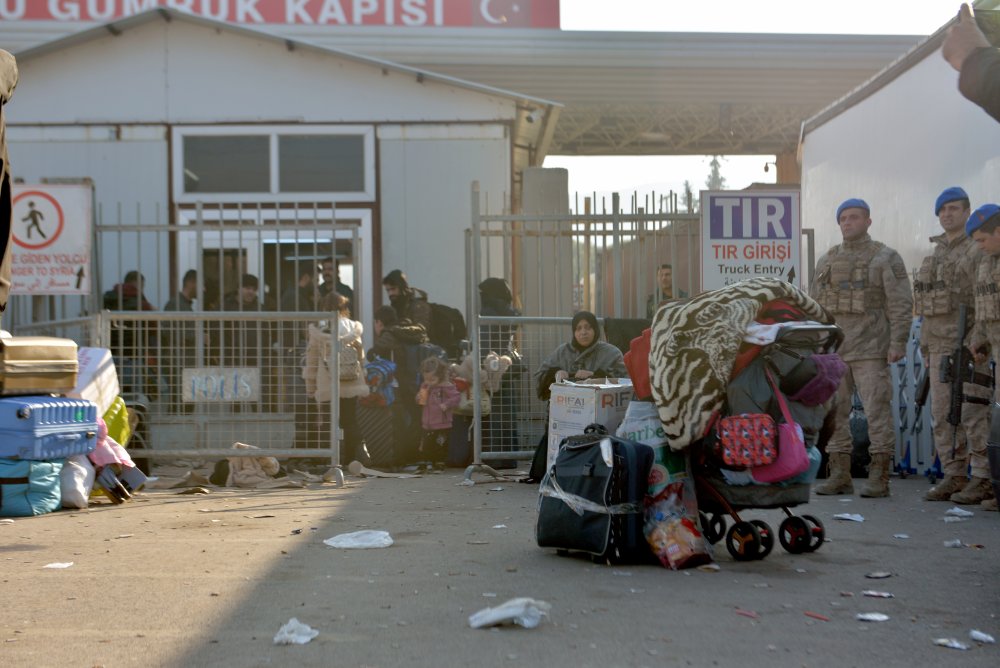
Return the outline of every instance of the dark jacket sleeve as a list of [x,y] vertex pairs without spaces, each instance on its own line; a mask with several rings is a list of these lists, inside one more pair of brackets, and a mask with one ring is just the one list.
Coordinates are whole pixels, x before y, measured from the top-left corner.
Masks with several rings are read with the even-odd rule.
[[1000,122],[1000,50],[992,47],[984,47],[975,50],[967,57],[962,66],[959,81],[959,91],[967,98],[978,105],[996,120]]

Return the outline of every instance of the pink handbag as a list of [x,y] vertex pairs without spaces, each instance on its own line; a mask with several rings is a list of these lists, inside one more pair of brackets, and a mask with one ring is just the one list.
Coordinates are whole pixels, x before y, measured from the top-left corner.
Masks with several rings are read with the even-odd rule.
[[769,371],[765,371],[779,405],[785,422],[778,425],[778,451],[776,459],[770,464],[752,468],[751,475],[758,482],[768,484],[780,482],[801,474],[809,468],[809,461],[801,428],[791,417],[784,395],[779,389]]

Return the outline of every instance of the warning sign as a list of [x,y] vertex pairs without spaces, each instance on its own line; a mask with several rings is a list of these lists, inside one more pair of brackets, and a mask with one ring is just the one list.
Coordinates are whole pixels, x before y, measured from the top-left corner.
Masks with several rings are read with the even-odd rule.
[[92,188],[84,185],[14,185],[12,193],[12,294],[35,295],[69,295],[90,293],[90,284],[92,224]]

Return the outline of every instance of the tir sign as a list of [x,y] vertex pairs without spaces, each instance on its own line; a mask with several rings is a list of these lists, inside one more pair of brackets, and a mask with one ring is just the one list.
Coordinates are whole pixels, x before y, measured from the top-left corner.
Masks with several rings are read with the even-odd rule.
[[787,239],[791,237],[790,221],[786,215],[785,203],[779,198],[758,197],[760,198],[715,198],[712,204],[719,209],[720,217],[713,216],[713,222],[719,225],[720,229],[713,229],[713,238],[748,239]]

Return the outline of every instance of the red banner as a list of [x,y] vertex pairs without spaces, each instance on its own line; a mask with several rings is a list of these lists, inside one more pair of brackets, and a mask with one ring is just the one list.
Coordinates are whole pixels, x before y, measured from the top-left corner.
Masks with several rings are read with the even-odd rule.
[[290,25],[381,26],[430,27],[559,28],[559,0],[0,0],[0,21],[45,20],[68,22],[109,22],[155,8],[170,8],[211,19],[245,25],[285,24]]

